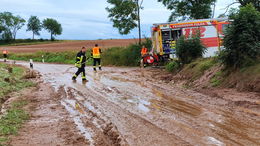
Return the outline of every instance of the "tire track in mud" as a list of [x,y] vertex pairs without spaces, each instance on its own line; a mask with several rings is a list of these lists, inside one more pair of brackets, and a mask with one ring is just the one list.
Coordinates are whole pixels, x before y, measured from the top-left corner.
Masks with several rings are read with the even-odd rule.
[[116,126],[112,124],[109,120],[104,117],[102,117],[98,114],[94,112],[95,108],[91,104],[87,105],[90,102],[84,101],[83,97],[84,97],[82,93],[72,88],[68,87],[69,88],[60,87],[58,91],[59,93],[63,93],[61,104],[66,108],[73,117],[75,123],[78,127],[83,135],[90,141],[90,145],[127,145],[123,138],[120,137],[122,137],[119,133]]
[[[257,136],[248,136],[248,134],[253,133],[254,133],[256,127],[258,130],[259,128],[260,127],[251,122],[254,126],[250,126],[245,123],[241,121],[237,122],[236,123],[241,123],[239,124],[247,127],[247,129],[243,131],[239,131],[239,127],[233,122],[234,123],[223,123],[217,119],[217,124],[214,124],[215,121],[211,121],[207,119],[213,114],[214,115],[221,115],[223,116],[223,120],[229,121],[238,121],[231,115],[235,113],[224,114],[229,110],[225,109],[226,110],[217,108],[213,110],[207,111],[211,108],[207,109],[203,109],[206,111],[201,116],[194,118],[187,118],[182,122],[185,123],[189,119],[191,120],[189,124],[193,123],[189,130],[186,125],[186,129],[184,124],[174,123],[178,125],[188,132],[196,133],[201,136],[202,144],[206,142],[207,141],[210,143],[221,145],[224,145],[224,143],[220,141],[213,137],[218,137],[224,141],[227,144],[227,140],[232,143],[235,144],[243,144],[247,143],[251,145],[258,145],[259,141],[257,140]],[[164,104],[162,104],[161,109],[165,109],[169,112],[180,111],[187,114],[192,114],[194,113],[196,114],[192,116],[197,116],[201,114],[201,110],[200,108],[196,108],[196,106],[192,106],[192,104],[184,102],[181,100],[177,100],[174,98],[169,97],[164,95],[165,94],[160,93],[162,98],[167,99],[168,104]],[[116,77],[117,79],[116,80],[131,82],[136,82],[140,83],[137,81],[132,81],[128,79],[123,78],[123,79]],[[203,132],[209,133],[207,134],[198,134],[201,129],[202,128],[207,130]],[[185,95],[189,98],[193,98],[192,96],[200,95],[197,92],[195,95]],[[205,125],[203,127],[201,123],[199,125],[197,121],[201,122]],[[141,83],[141,86],[146,87],[148,86]],[[193,113],[190,113],[189,109],[193,110]],[[243,137],[243,139],[237,139],[237,137]],[[167,105],[168,105],[172,108],[167,108]],[[182,119],[186,115],[182,115],[183,117],[179,119]],[[194,125],[194,122],[198,124]],[[233,134],[228,134],[231,132]],[[208,136],[208,135],[212,135],[213,136]],[[193,130],[197,129],[197,131]],[[220,134],[218,133],[222,133],[222,135]],[[175,95],[174,92],[173,95]],[[187,99],[187,97],[184,98]],[[158,106],[155,107],[158,108]],[[160,103],[162,102],[161,100]],[[197,102],[192,102],[195,103]],[[177,105],[175,104],[178,103]],[[199,103],[198,106],[200,105]],[[219,110],[220,112],[217,111]]]
[[[260,129],[259,125],[260,121],[259,117],[253,117],[244,112],[240,110],[239,106],[237,110],[230,107],[230,100],[225,100],[222,98],[216,98],[204,95],[197,92],[185,89],[185,90],[174,87],[165,87],[164,85],[160,86],[157,84],[152,84],[156,82],[152,79],[148,84],[152,85],[158,89],[159,89],[163,92],[158,93],[160,97],[165,97],[164,93],[171,94],[175,97],[181,96],[186,102],[190,101],[203,109],[204,107],[204,113],[195,119],[190,121],[190,125],[196,121],[200,121],[205,125],[199,129],[203,130],[208,129],[204,133],[208,131],[215,137],[210,136],[204,137],[210,140],[210,142],[215,141],[213,144],[218,144],[223,145],[227,144],[238,145],[260,145],[259,134]],[[214,137],[221,139],[222,142],[218,142]],[[193,129],[196,128],[196,125],[193,125]],[[183,116],[178,118],[186,117],[185,115],[181,115]],[[169,96],[166,96],[166,99],[169,99]],[[139,76],[138,74],[134,76]],[[174,105],[173,103],[170,104]]]
[[[153,124],[146,120],[123,109],[113,103],[110,102],[102,99],[105,99],[102,97],[98,97],[96,96],[91,98],[91,95],[85,93],[84,96],[93,99],[99,99],[95,101],[89,101],[87,102],[96,107],[97,107],[97,111],[94,111],[94,113],[99,113],[101,118],[102,117],[106,117],[106,121],[110,121],[108,120],[111,119],[110,124],[111,126],[116,127],[113,125],[118,125],[124,130],[121,130],[123,135],[127,135],[130,136],[130,139],[126,137],[126,139],[130,145],[154,145],[158,145],[164,143],[163,145],[167,145],[178,144],[187,145],[189,144],[185,142],[180,140],[181,139],[176,139],[176,136],[174,135],[169,134],[165,131],[159,128]],[[167,142],[160,141],[163,139],[168,139]],[[98,103],[102,105],[96,105],[93,103]],[[145,140],[141,137],[148,138],[150,138]],[[108,127],[104,129],[110,129],[108,125]],[[132,140],[136,140],[134,144]],[[152,137],[147,137],[148,135]],[[87,105],[86,102],[85,105]],[[114,123],[116,124],[111,124]],[[160,135],[162,136],[157,136]],[[176,142],[173,141],[175,140]]]
[[36,146],[55,145],[89,145],[82,135],[78,134],[75,126],[73,122],[69,119],[69,115],[65,109],[61,106],[59,102],[60,100],[60,96],[54,92],[53,88],[47,84],[43,83],[39,83],[37,89],[28,91],[24,97],[18,97],[23,98],[29,102],[26,109],[30,112],[31,117],[23,126],[16,136],[12,137],[9,145],[27,146],[31,146],[38,145]]
[[[172,87],[143,76],[144,73],[137,74],[135,69],[113,68],[109,68],[105,71],[96,74],[88,69],[87,77],[89,82],[85,84],[78,83],[73,83],[68,79],[73,72],[70,66],[60,65],[57,69],[53,68],[49,71],[44,71],[44,77],[47,82],[51,82],[61,97],[61,104],[65,106],[81,133],[93,145],[260,145],[258,140],[259,134],[255,132],[260,127],[252,119],[246,120],[236,112],[224,107],[218,106],[228,104],[222,99],[214,99],[196,92]],[[47,67],[49,65],[41,65],[38,70]],[[247,120],[250,123],[246,124]]]

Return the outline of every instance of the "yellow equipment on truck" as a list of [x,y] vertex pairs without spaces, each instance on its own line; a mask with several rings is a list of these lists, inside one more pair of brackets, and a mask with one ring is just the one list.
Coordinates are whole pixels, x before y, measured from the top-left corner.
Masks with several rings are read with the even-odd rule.
[[160,57],[158,58],[173,58],[175,54],[176,41],[182,36],[184,36],[187,38],[191,37],[191,36],[199,31],[200,33],[201,40],[206,47],[207,47],[207,51],[204,55],[204,57],[208,57],[216,55],[216,53],[220,51],[223,46],[222,47],[222,42],[224,35],[224,31],[227,26],[231,22],[226,18],[221,18],[217,19],[207,19],[193,20],[177,22],[163,23],[154,24],[152,28],[152,35],[153,47],[154,49]]

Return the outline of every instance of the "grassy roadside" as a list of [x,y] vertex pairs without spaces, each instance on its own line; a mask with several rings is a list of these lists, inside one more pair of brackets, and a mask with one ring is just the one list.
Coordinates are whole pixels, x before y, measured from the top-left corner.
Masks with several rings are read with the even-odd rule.
[[202,59],[198,59],[191,63],[184,66],[184,68],[182,69],[180,73],[184,74],[186,77],[191,79],[191,81],[193,81],[201,77],[206,71],[215,66],[219,65],[219,64],[216,58],[200,58]]
[[[31,59],[33,59],[34,62],[42,62],[43,57],[44,59],[44,61],[48,63],[55,63],[70,64],[74,64],[75,62],[75,57],[78,52],[76,51],[67,51],[63,52],[43,52],[29,53],[9,54],[9,56],[8,58],[12,60],[27,61],[28,61]],[[87,64],[87,65],[91,65],[92,63],[92,59],[88,59]],[[90,58],[90,52],[87,52],[87,58]]]
[[4,116],[0,118],[0,146],[3,145],[7,145],[8,140],[10,135],[14,135],[17,134],[18,130],[22,125],[25,121],[29,119],[29,114],[23,110],[23,108],[27,103],[27,101],[21,100],[22,101],[17,101],[13,102],[11,106],[7,111],[7,112]]
[[[9,65],[0,63],[0,100],[1,101],[4,99],[7,94],[11,92],[15,92],[27,87],[33,86],[34,84],[33,82],[23,79],[23,78],[25,74],[25,69],[21,67],[17,66]],[[1,106],[1,102],[0,103]]]
[[[25,74],[25,69],[21,67],[0,63],[0,107],[2,107],[2,104],[11,96],[6,96],[12,92],[16,92],[22,89],[36,85],[31,81],[29,81],[23,78]],[[8,140],[8,137],[17,133],[17,131],[21,126],[23,122],[29,118],[28,114],[23,110],[23,108],[27,103],[27,102],[20,99],[18,99],[18,100],[12,103],[10,107],[4,115],[0,115],[0,146],[5,145]]]
[[[140,54],[138,49],[132,48],[116,47],[115,47],[104,50],[102,54],[102,65],[124,66],[137,66],[138,64]],[[42,58],[44,58],[44,61],[48,63],[55,63],[70,64],[74,64],[75,62],[75,57],[78,52],[76,51],[67,51],[63,52],[46,52],[26,53],[22,53],[16,54],[10,53],[8,59],[14,60],[27,61],[31,60],[32,58],[34,62],[42,62]],[[88,65],[92,65],[92,63],[91,54],[89,50],[85,53],[88,59],[86,64]]]
[[38,62],[42,62],[43,57],[45,62],[53,63],[57,63],[72,64],[75,62],[75,56],[77,52],[75,51],[67,51],[65,52],[44,52],[28,53],[10,54],[9,57],[9,59],[14,60],[29,61],[29,59],[33,59],[33,61]]
[[256,62],[255,64],[236,70],[224,69],[220,62],[219,62],[217,58],[201,58],[192,62],[181,67],[176,61],[171,62],[166,65],[166,70],[173,73],[173,76],[176,76],[179,81],[185,81],[184,86],[191,87],[195,86],[197,87],[201,85],[203,88],[210,87],[218,87],[231,88],[235,88],[241,91],[251,91],[260,92],[260,83],[259,85],[260,77],[260,62]]
[[[147,39],[141,45],[135,44],[130,45],[127,47],[114,47],[103,50],[102,55],[102,65],[124,66],[136,66],[140,65],[138,63],[140,59],[140,54],[141,46],[144,45],[148,48],[151,48],[152,44],[151,40]],[[38,62],[42,62],[42,56],[44,56],[44,61],[50,63],[74,64],[75,62],[75,57],[77,53],[77,51],[66,51],[64,52],[45,52],[27,53],[9,54],[9,59],[14,60],[29,61],[29,59],[33,59],[33,61]],[[87,58],[90,58],[91,54],[90,49],[88,49],[86,53]],[[87,65],[92,65],[92,59],[87,60]],[[1,53],[0,56],[2,55]]]

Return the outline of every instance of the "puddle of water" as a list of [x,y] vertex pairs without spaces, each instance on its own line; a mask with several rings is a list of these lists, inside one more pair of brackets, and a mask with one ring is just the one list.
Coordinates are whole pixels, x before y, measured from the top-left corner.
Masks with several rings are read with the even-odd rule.
[[143,100],[139,100],[140,103],[144,105],[150,105],[151,103],[147,101]]
[[[252,127],[249,125],[244,125],[238,121],[234,119],[225,119],[225,121],[224,123],[220,123],[213,121],[210,122],[214,123],[215,127],[213,128],[219,136],[223,138],[239,145],[242,145],[242,143],[251,143],[250,145],[254,144],[255,145],[260,145],[259,136],[258,138],[250,136],[249,133],[251,133],[249,129],[250,129],[253,131],[255,131],[257,127],[258,126]],[[256,136],[260,134],[255,133],[254,135]]]
[[[158,109],[170,112],[176,112],[176,111],[185,113],[194,116],[198,116],[202,113],[202,109],[197,106],[194,105],[178,99],[170,97],[159,91],[155,89],[152,89],[152,93],[151,91],[146,92],[144,91],[140,91],[141,95],[143,92],[143,96],[160,97],[157,99],[161,99],[162,100],[157,100],[153,99],[153,102],[148,101],[147,100],[151,98],[138,97],[137,95],[129,95],[129,97],[125,98],[121,98],[117,97],[116,99],[120,101],[120,103],[122,99],[127,102],[132,104],[136,104],[136,107],[140,110],[147,112],[151,110],[149,108],[151,104],[153,107],[157,107]],[[141,87],[139,88],[142,89],[143,85],[141,82],[118,77],[107,77],[101,79],[101,82],[106,85],[113,85],[117,87],[126,86],[129,84],[128,86],[138,86],[132,89],[140,89],[137,87]],[[116,94],[112,94],[113,97],[118,96],[120,96],[115,93]],[[121,92],[125,89],[120,89]],[[146,93],[151,93],[151,95],[150,95]],[[145,89],[150,89],[146,87]],[[129,90],[127,87],[127,91]],[[144,99],[148,99],[146,100],[142,100]],[[128,93],[123,93],[126,94]],[[135,93],[130,93],[133,94]]]
[[215,125],[211,123],[207,124],[209,125],[209,127],[215,128]]
[[[94,146],[94,141],[92,137],[93,137],[92,134],[93,136],[91,129],[89,129],[85,127],[84,126],[83,121],[82,123],[81,117],[78,113],[77,111],[72,108],[73,106],[76,102],[73,100],[68,100],[64,101],[61,101],[61,103],[70,114],[73,118],[74,123],[75,123],[77,128],[80,132],[80,134],[82,134],[85,138],[86,139],[89,141],[91,146]],[[68,105],[69,104],[71,105]]]
[[126,82],[133,83],[140,86],[144,88],[148,88],[144,83],[144,82],[137,80],[131,80],[126,78],[122,78],[113,76],[108,79],[110,79],[116,81],[122,82]]
[[241,121],[236,118],[232,112],[224,111],[220,109],[217,114],[212,114],[209,118],[208,123],[209,121],[209,128],[215,133],[222,139],[226,141],[232,142],[233,144],[240,145],[260,145],[259,137],[259,133],[258,133],[254,131],[259,131],[259,126],[256,124],[250,122],[252,121]]
[[139,109],[145,112],[149,112],[151,110],[149,108],[144,105],[140,103],[138,105],[138,109]]
[[87,107],[88,110],[93,111],[95,108],[88,102],[84,102],[84,106]]
[[157,100],[155,99],[151,100],[152,105],[153,107],[157,107],[157,109],[170,112],[181,112],[195,117],[200,115],[201,113],[202,115],[202,109],[200,107],[178,99],[176,98],[171,97],[155,89],[153,89],[153,93],[161,98],[159,99],[161,100]]
[[127,99],[126,101],[130,103],[134,103],[136,102],[132,99]]
[[[104,93],[110,97],[108,98],[114,102],[120,102],[118,103],[125,102],[131,103],[133,107],[144,112],[149,112],[150,110],[148,106],[151,104],[148,101],[141,99],[144,98],[136,95],[132,95],[134,94],[130,89],[130,92],[128,88],[132,84],[136,86],[136,84],[132,82],[130,82],[129,86],[127,86],[126,85],[125,83],[119,82],[119,80],[125,81],[124,79],[119,78],[113,79],[115,80],[106,77],[102,77],[100,81],[103,84],[101,85],[97,85],[97,87],[102,86],[103,86],[104,90],[106,90],[106,93]],[[94,87],[88,87],[96,91],[97,89],[92,88]],[[128,87],[127,88],[123,89],[121,89],[121,87]],[[90,105],[84,105],[87,107]],[[113,87],[109,87],[112,85],[113,85]],[[89,81],[92,82],[92,79]],[[119,87],[119,89],[115,88],[118,87]],[[97,83],[95,84],[99,84],[101,83]],[[120,93],[117,92],[120,91]],[[121,96],[124,95],[123,97]],[[100,91],[102,91],[101,89]]]
[[222,142],[213,137],[209,137],[211,136],[207,137],[206,138],[209,144],[212,144],[218,146],[222,146],[226,145]]
[[65,102],[67,101],[61,101],[61,105],[63,105],[68,112],[73,116],[75,116],[79,115],[77,111],[76,111],[70,106]]
[[78,129],[79,129],[81,134],[90,142],[90,146],[94,146],[94,141],[92,137],[93,137],[92,130],[85,128],[83,123],[80,118],[81,117],[74,117],[73,119],[75,124],[76,124]]
[[71,107],[75,108],[76,102],[75,100],[67,99],[64,100],[64,101],[69,104],[70,104]]

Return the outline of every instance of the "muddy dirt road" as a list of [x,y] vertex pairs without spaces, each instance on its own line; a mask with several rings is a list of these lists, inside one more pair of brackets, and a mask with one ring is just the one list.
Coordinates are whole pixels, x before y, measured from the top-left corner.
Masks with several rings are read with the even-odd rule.
[[[124,145],[143,146],[160,145],[164,146],[179,145],[260,145],[260,135],[259,98],[252,93],[252,100],[255,100],[256,106],[252,107],[228,106],[233,105],[230,101],[223,98],[213,98],[187,89],[174,87],[170,85],[152,78],[151,69],[142,70],[138,68],[106,68],[101,72],[94,73],[91,68],[87,67],[87,79],[89,80],[86,84],[82,83],[79,77],[77,82],[71,82],[71,77],[76,69],[69,65],[41,64],[35,64],[35,69],[41,73],[44,82],[48,83],[53,87],[60,97],[59,103],[64,106],[70,118],[76,126],[79,133],[88,141],[89,145]],[[28,66],[28,64],[20,63]]]

